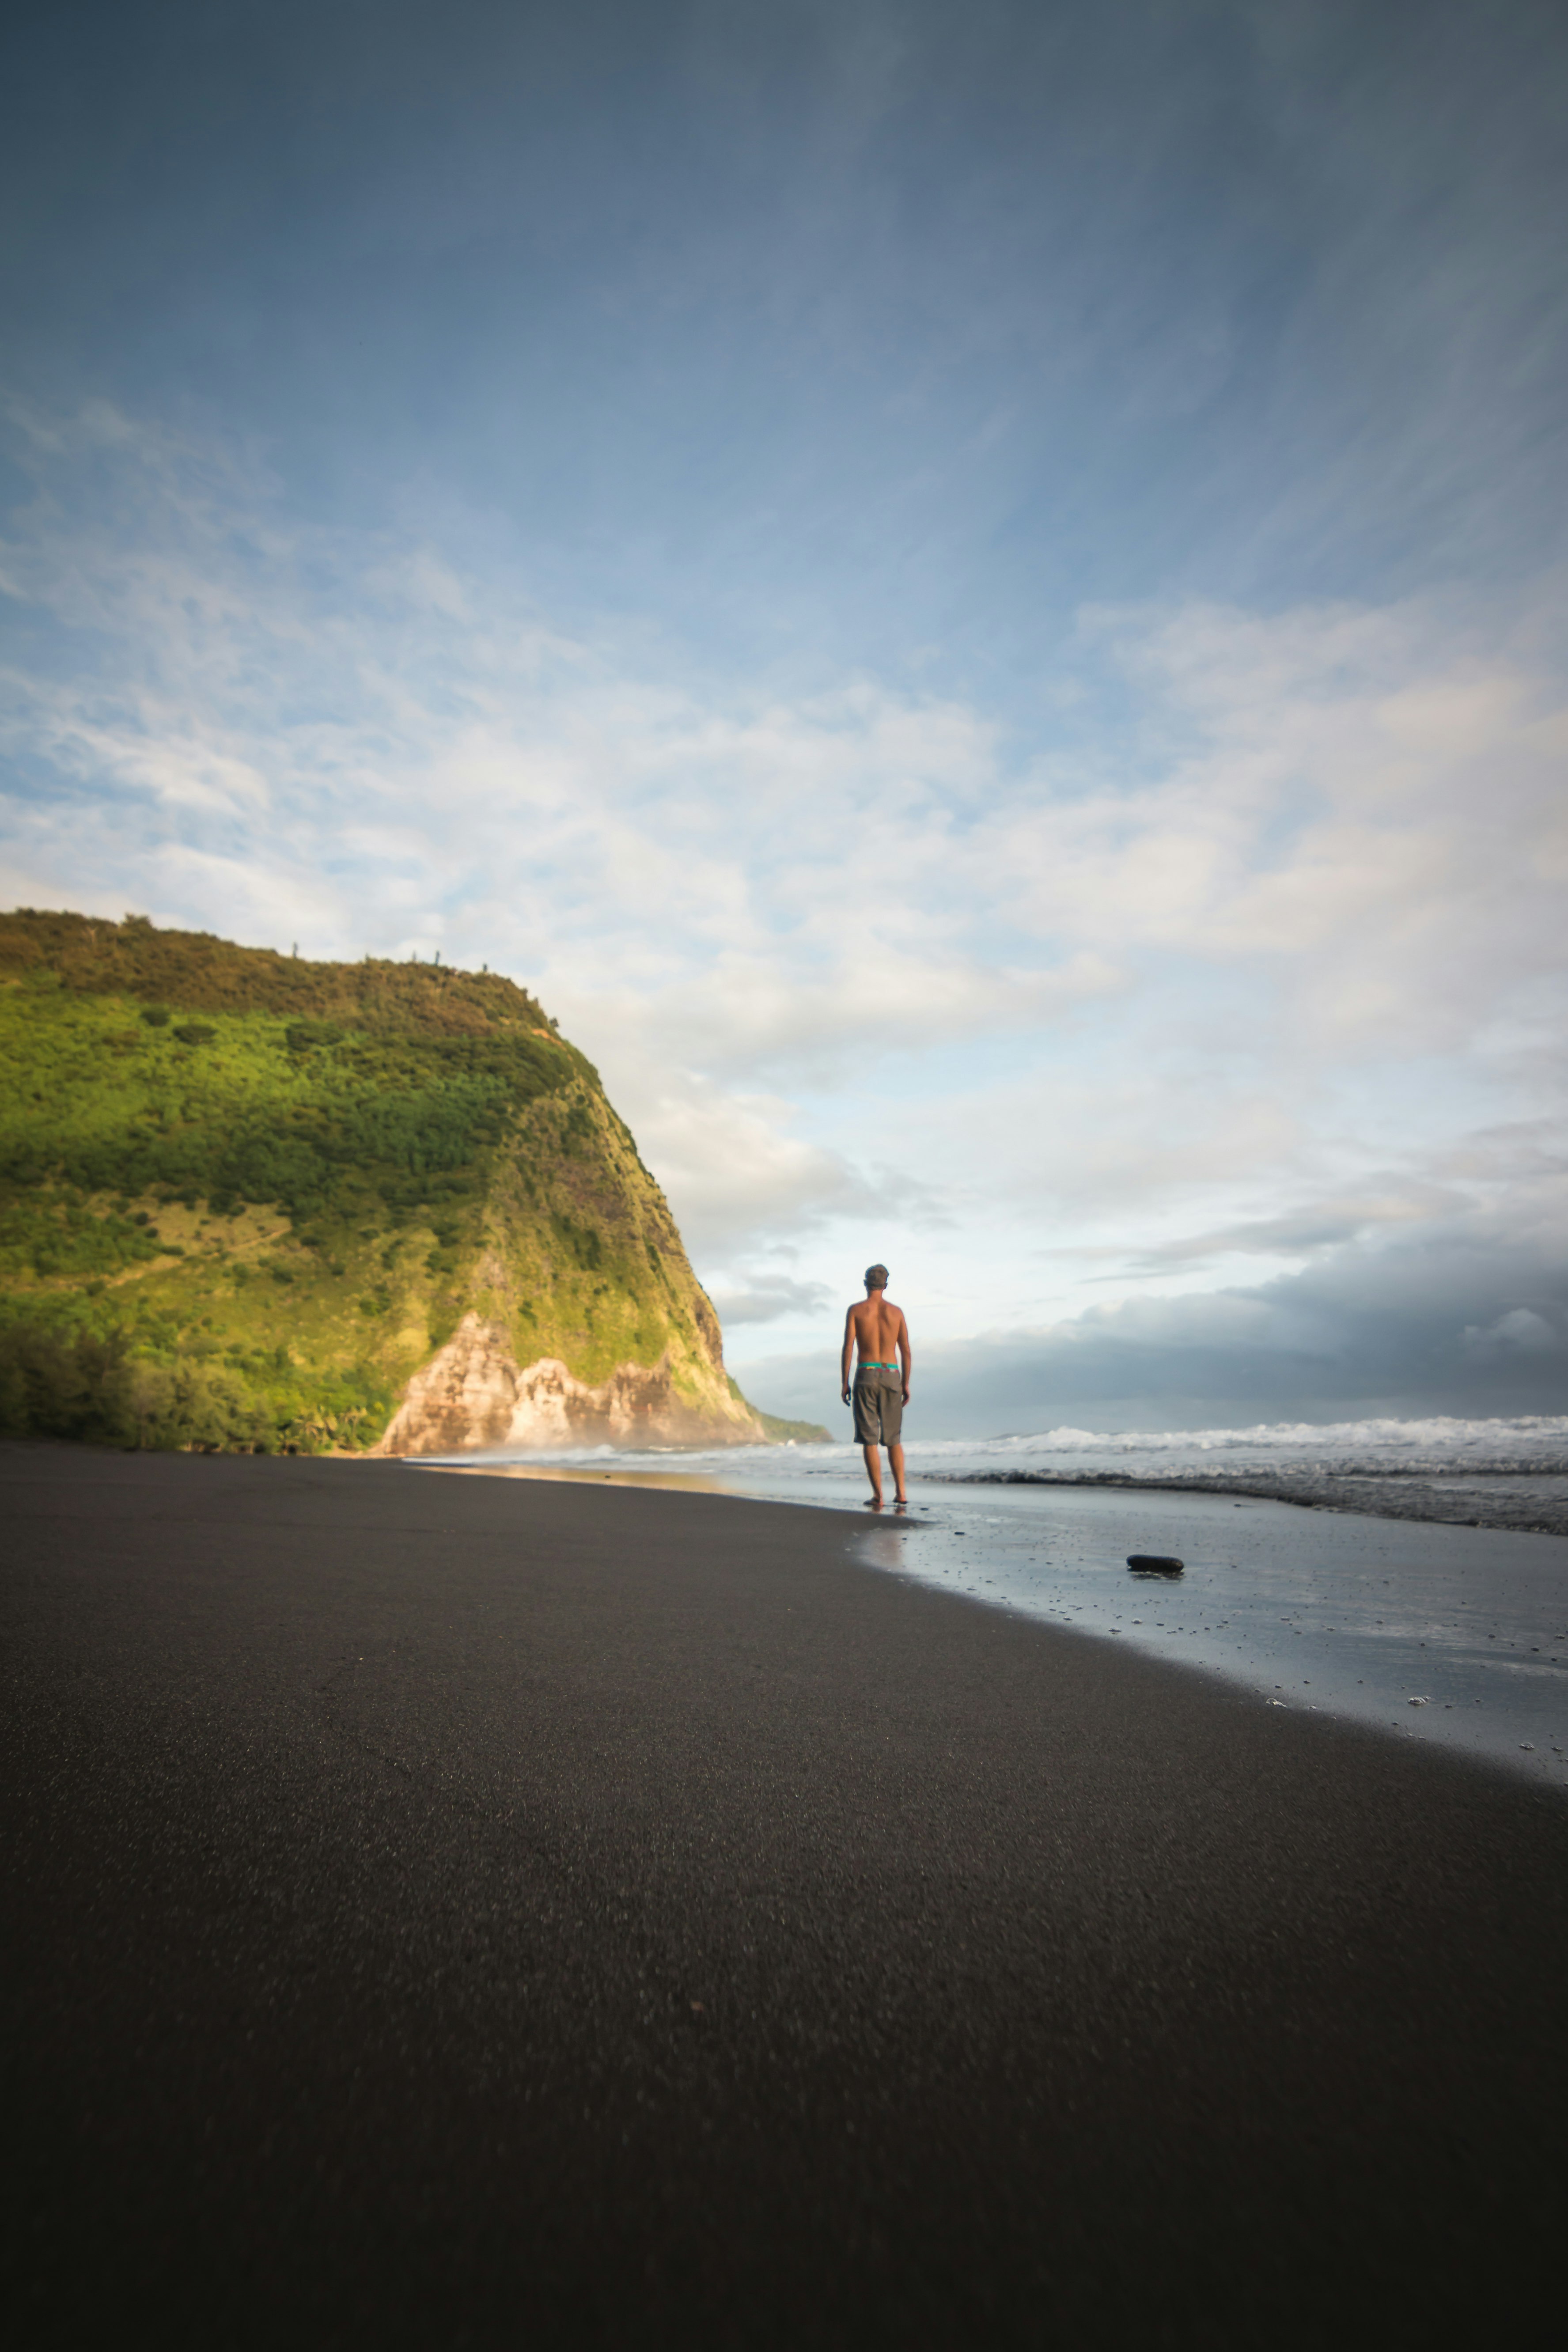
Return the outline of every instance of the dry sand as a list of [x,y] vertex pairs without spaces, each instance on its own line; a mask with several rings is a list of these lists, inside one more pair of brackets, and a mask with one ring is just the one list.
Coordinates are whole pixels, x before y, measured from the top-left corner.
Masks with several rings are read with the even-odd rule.
[[1436,1752],[1273,1709],[1237,1689],[855,1565],[862,1518],[702,1495],[416,1475],[386,1464],[125,1457],[16,1445],[0,1450],[6,1526],[5,1765],[9,2293],[19,2346],[110,2341],[139,2329],[182,2347],[1314,2346],[1352,2328],[1394,2345],[1503,2334],[1555,2285],[1563,2184],[1568,1811],[1558,1798]]

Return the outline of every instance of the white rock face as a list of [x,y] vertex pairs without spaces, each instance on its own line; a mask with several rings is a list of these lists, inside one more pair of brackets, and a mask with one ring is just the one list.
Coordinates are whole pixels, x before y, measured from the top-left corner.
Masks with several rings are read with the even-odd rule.
[[598,1388],[584,1384],[557,1359],[542,1359],[525,1367],[518,1365],[504,1330],[469,1312],[453,1337],[413,1379],[375,1453],[395,1456],[513,1446],[543,1448],[600,1444],[749,1443],[762,1438],[763,1429],[750,1410],[725,1394],[704,1411],[677,1396],[666,1360],[649,1368],[626,1363]]

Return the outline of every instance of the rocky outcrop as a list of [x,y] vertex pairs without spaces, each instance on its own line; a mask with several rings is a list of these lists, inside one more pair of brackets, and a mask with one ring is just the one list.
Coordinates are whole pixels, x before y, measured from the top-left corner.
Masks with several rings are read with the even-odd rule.
[[650,1368],[625,1362],[598,1386],[584,1383],[557,1358],[519,1365],[505,1328],[469,1313],[454,1336],[412,1380],[376,1452],[395,1456],[513,1447],[552,1448],[608,1444],[619,1446],[758,1443],[766,1435],[758,1416],[745,1403],[725,1397],[695,1404],[679,1395],[667,1356]]

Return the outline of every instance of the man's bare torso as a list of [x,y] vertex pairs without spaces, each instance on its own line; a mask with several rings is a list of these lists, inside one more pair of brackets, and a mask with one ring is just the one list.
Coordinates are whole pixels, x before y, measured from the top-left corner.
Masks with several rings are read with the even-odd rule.
[[847,1319],[854,1334],[860,1361],[890,1364],[899,1362],[899,1342],[907,1336],[903,1312],[878,1291],[850,1308]]

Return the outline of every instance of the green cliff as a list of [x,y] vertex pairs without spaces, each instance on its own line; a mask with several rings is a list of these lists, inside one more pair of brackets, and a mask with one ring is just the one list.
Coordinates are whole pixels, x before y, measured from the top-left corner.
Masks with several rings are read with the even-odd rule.
[[410,963],[319,964],[194,934],[23,910],[0,919],[0,1430],[134,1444],[427,1452],[496,1444],[740,1442],[786,1433],[752,1410],[723,1370],[721,1332],[663,1198],[591,1066],[526,993],[503,978]]

